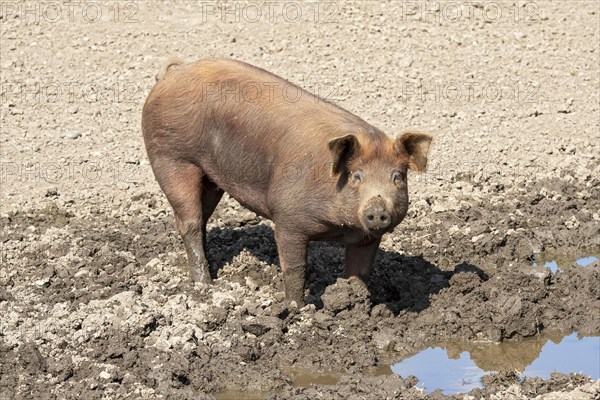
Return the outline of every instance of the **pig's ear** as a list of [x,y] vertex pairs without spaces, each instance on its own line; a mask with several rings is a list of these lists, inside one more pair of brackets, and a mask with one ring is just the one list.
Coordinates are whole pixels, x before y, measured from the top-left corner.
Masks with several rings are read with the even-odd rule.
[[339,137],[332,139],[327,143],[333,157],[332,174],[335,175],[342,172],[344,168],[344,163],[358,151],[359,147],[358,141],[355,135],[350,134],[345,136]]
[[421,172],[426,171],[428,151],[432,140],[431,136],[422,132],[410,131],[400,133],[395,142],[395,148],[399,156],[406,158],[410,169],[417,172]]

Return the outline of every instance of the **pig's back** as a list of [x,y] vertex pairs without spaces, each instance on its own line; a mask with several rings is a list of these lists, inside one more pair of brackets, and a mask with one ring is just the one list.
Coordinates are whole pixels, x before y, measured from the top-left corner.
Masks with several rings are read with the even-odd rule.
[[349,112],[299,87],[280,77],[262,69],[240,61],[225,59],[203,59],[195,63],[182,66],[172,71],[158,85],[165,96],[170,98],[171,108],[177,108],[181,114],[196,115],[192,120],[202,119],[203,124],[211,123],[215,125],[231,128],[227,135],[239,133],[274,140],[285,136],[286,139],[297,130],[298,139],[302,140],[309,130],[320,130],[320,138],[334,137],[340,132],[334,132],[337,126],[352,124],[368,126],[366,122]]
[[[161,125],[143,130],[147,140],[157,142],[154,151],[175,153],[178,157],[197,164],[220,187],[241,203],[259,214],[270,217],[269,206],[267,198],[274,171],[280,170],[284,164],[291,164],[298,160],[326,160],[330,157],[327,146],[328,140],[368,124],[352,114],[264,70],[238,61],[219,59],[206,59],[170,70],[154,87],[144,108],[144,125]],[[145,108],[151,108],[152,112],[147,113]]]

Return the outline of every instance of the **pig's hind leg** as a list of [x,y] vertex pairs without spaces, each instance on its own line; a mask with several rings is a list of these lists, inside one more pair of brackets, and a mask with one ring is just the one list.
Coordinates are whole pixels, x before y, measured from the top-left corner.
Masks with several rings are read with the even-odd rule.
[[202,170],[196,165],[173,160],[154,160],[153,167],[157,179],[174,211],[177,228],[184,241],[192,281],[210,283],[211,279],[205,252],[206,237],[206,223],[223,194],[214,184],[210,184]]
[[202,181],[201,194],[202,218],[202,231],[203,245],[205,252],[207,248],[206,241],[206,227],[208,221],[225,192],[221,189],[204,174]]

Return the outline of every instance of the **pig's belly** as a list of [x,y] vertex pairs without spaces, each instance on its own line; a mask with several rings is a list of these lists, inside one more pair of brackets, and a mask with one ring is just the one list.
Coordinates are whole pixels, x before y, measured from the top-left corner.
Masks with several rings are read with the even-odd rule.
[[209,175],[209,178],[220,188],[241,204],[242,206],[259,215],[266,218],[271,219],[271,216],[266,201],[266,190],[262,191],[261,190],[244,184],[227,182],[221,179],[216,179]]
[[216,155],[201,157],[197,162],[208,178],[226,193],[247,209],[265,218],[271,219],[267,202],[267,183],[269,179],[268,171],[256,171],[252,169],[236,166],[235,161],[222,154],[220,162],[215,162]]
[[365,236],[364,232],[356,229],[346,228],[337,227],[337,228],[327,230],[327,231],[313,236],[311,240],[321,241],[334,242],[345,244],[365,244],[373,241],[374,238]]

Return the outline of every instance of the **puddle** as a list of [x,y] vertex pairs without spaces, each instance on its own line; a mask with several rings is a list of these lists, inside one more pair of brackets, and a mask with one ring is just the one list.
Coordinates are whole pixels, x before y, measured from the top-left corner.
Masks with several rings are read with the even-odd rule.
[[[405,378],[411,375],[416,376],[419,381],[417,386],[429,393],[439,389],[445,395],[460,393],[483,387],[480,378],[492,372],[515,371],[523,378],[541,377],[547,380],[552,372],[577,373],[588,376],[595,380],[600,378],[600,336],[580,337],[575,333],[568,335],[557,333],[546,333],[528,339],[498,343],[447,343],[426,349],[394,365],[363,372],[372,376],[397,374]],[[283,372],[291,378],[294,387],[309,387],[313,385],[337,385],[343,374],[334,372],[320,372],[292,369],[287,369]],[[262,392],[226,391],[215,394],[218,400],[260,400],[268,398],[271,393]]]
[[446,344],[429,348],[392,366],[392,371],[405,378],[412,374],[420,380],[418,386],[429,392],[439,389],[446,395],[467,392],[475,388],[482,388],[481,377],[492,372],[515,371],[522,377],[539,377],[547,379],[553,371],[565,373],[580,373],[595,379],[600,379],[600,336],[580,338],[574,333],[567,336],[559,334],[546,334],[519,341],[508,341],[500,343],[474,343]]
[[[316,385],[322,386],[338,384],[343,374],[335,372],[319,372],[289,368],[282,371],[292,379],[292,386],[306,388]],[[214,394],[218,400],[263,400],[268,398],[271,393],[263,392],[225,391]],[[390,375],[394,373],[388,364],[381,367],[370,369],[364,372],[365,375],[373,376]]]
[[291,374],[294,387],[309,387],[313,385],[334,385],[338,383],[341,377],[341,374],[329,373],[324,373],[320,374],[310,373],[299,371],[297,373]]
[[576,259],[576,263],[581,266],[585,266],[584,267],[596,261],[598,261],[598,258],[594,256],[591,256],[587,257],[581,258],[577,260]]
[[[295,369],[284,369],[284,373],[292,379],[292,385],[295,387],[301,387],[306,388],[315,385],[334,385],[338,383],[341,378],[342,374],[337,373],[317,372]],[[216,393],[215,397],[219,400],[264,400],[268,398],[271,393],[263,392],[226,391]]]
[[[563,270],[562,268],[558,268],[558,265],[556,261],[548,261],[550,262],[545,262],[542,267],[542,269],[551,269],[549,270],[553,273],[557,273],[555,272],[560,271],[562,272]],[[540,269],[537,267],[539,267],[537,263],[535,262],[533,262],[533,267],[537,269]]]
[[217,393],[215,396],[217,400],[262,400],[266,399],[267,394],[257,392],[257,393],[238,391],[225,391]]
[[558,257],[554,258],[548,255],[541,255],[539,262],[535,261],[533,262],[532,266],[536,271],[540,272],[544,272],[544,270],[549,269],[552,273],[556,273],[558,271],[563,272],[567,268],[569,268],[575,265],[582,267],[585,267],[597,261],[598,261],[598,257],[593,255],[586,257],[579,258],[575,259],[567,257]]

